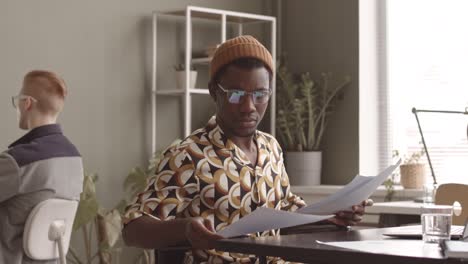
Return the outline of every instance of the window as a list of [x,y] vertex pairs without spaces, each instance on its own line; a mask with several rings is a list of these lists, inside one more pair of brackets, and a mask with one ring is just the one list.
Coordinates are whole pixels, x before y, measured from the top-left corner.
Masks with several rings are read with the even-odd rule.
[[[388,106],[388,123],[384,127],[389,134],[389,143],[392,149],[398,149],[402,153],[411,153],[421,149],[422,145],[415,118],[411,111],[412,106],[421,109],[464,111],[468,104],[468,17],[465,12],[468,8],[468,0],[391,0],[386,2],[386,48],[386,83]],[[419,117],[437,179],[439,183],[450,182],[468,183],[468,148],[467,127],[468,115],[428,113],[418,113]],[[430,178],[430,171],[427,167],[427,174]]]

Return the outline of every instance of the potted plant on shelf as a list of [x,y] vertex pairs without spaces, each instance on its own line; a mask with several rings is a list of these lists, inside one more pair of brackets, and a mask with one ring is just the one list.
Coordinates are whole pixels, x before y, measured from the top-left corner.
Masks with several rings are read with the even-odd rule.
[[[174,68],[176,72],[176,81],[177,89],[185,89],[186,87],[186,81],[185,64],[180,63],[174,66]],[[194,89],[196,84],[197,76],[197,72],[193,64],[190,68],[190,78],[189,87],[190,89]]]
[[350,82],[350,77],[346,76],[341,82],[332,82],[333,78],[331,73],[322,73],[320,82],[313,81],[309,73],[304,73],[298,76],[292,75],[285,66],[280,65],[277,72],[277,129],[280,143],[286,152],[285,159],[287,170],[293,185],[316,185],[320,184],[322,153],[320,147],[329,116],[333,111],[335,101],[340,93]]
[[403,162],[400,166],[400,182],[402,186],[406,189],[422,189],[425,183],[425,164],[420,162],[421,157],[425,155],[424,149],[414,152],[408,157],[405,158]]

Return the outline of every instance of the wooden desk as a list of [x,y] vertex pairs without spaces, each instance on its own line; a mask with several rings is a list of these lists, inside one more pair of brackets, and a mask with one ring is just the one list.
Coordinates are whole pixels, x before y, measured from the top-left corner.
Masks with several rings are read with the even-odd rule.
[[393,202],[386,202],[376,203],[372,206],[366,208],[365,215],[378,215],[378,227],[387,227],[398,226],[406,224],[415,224],[420,223],[420,219],[421,211],[423,203],[419,203],[412,201],[397,201]]
[[421,209],[424,203],[419,203],[412,201],[396,201],[394,202],[388,202],[374,203],[374,205],[366,208],[366,214],[390,214],[411,215],[421,215]]
[[[301,196],[305,200],[307,204],[313,204],[343,188],[343,186],[329,185],[320,185],[318,186],[291,186],[291,191],[295,194]],[[405,189],[400,186],[395,186],[395,190],[394,199],[400,201],[408,201],[408,203],[414,203],[411,201],[423,195],[423,190],[413,189]],[[379,222],[380,211],[376,213],[369,214],[365,214],[362,224],[376,227]],[[379,186],[376,191],[372,194],[370,198],[374,200],[375,203],[381,204],[383,202],[387,192],[384,186]],[[398,214],[398,219],[411,217],[410,215],[406,216]]]
[[443,257],[439,247],[435,244],[424,244],[424,251],[420,248],[408,247],[406,254],[396,255],[392,255],[392,249],[388,248],[388,253],[380,254],[348,250],[317,243],[317,240],[326,242],[335,241],[353,241],[390,239],[382,235],[388,228],[383,229],[373,229],[316,233],[258,238],[246,238],[226,239],[220,240],[217,244],[216,249],[233,252],[252,254],[259,256],[273,256],[280,257],[286,260],[308,263],[353,263],[366,264],[423,263],[427,264],[438,263],[454,264],[457,263],[468,263],[468,260],[450,259],[446,259]]
[[[422,203],[411,201],[396,201],[392,202],[386,202],[374,203],[374,205],[366,208],[366,213],[373,214],[390,214],[413,215],[420,215],[422,208],[425,205]],[[455,211],[461,211],[461,206],[454,206]]]
[[[386,227],[397,226],[405,224],[416,224],[420,223],[420,217],[424,204],[412,201],[396,201],[392,202],[386,202],[376,203],[372,206],[366,208],[365,215],[379,215],[379,227]],[[454,209],[455,213],[461,212],[461,206],[455,206]]]

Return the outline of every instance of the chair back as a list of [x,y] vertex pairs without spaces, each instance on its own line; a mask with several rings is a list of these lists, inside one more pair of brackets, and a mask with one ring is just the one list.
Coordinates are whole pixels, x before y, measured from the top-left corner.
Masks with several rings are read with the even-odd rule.
[[23,239],[23,248],[26,255],[33,260],[46,260],[59,258],[59,250],[56,239],[57,235],[56,233],[57,227],[62,227],[60,235],[62,238],[64,253],[66,255],[69,245],[74,218],[78,207],[78,201],[74,201],[59,199],[47,199],[36,205],[28,216],[24,230]]
[[457,216],[454,212],[452,222],[453,225],[464,225],[465,221],[468,217],[468,185],[462,184],[450,183],[448,184],[443,184],[438,187],[436,193],[435,199],[435,203],[439,205],[453,205],[455,202],[459,202],[461,206],[461,214]]

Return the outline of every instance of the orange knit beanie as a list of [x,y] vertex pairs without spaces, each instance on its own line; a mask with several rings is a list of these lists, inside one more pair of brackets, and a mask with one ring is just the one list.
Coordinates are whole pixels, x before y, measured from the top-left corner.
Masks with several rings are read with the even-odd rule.
[[273,67],[273,60],[271,55],[269,51],[257,40],[253,37],[248,35],[240,36],[228,40],[223,43],[218,47],[213,56],[210,66],[210,77],[213,78],[220,69],[224,66],[230,63],[235,60],[242,58],[255,58],[263,62],[268,69],[272,72],[274,72]]

